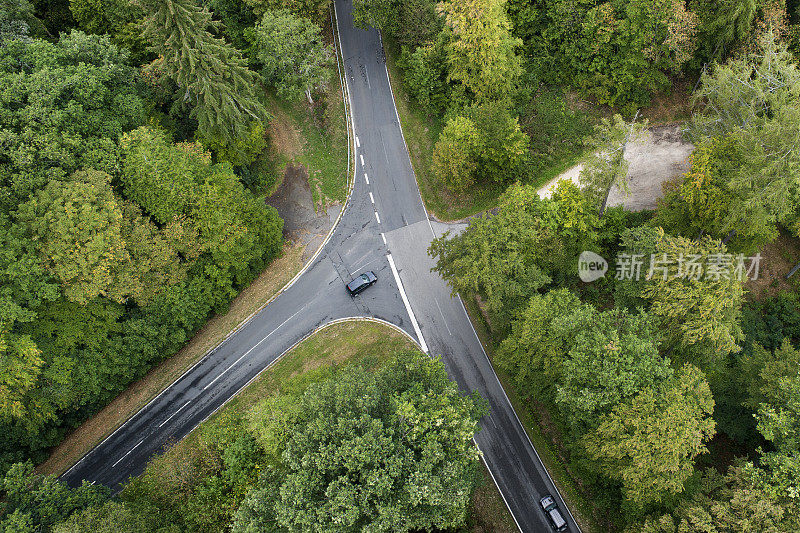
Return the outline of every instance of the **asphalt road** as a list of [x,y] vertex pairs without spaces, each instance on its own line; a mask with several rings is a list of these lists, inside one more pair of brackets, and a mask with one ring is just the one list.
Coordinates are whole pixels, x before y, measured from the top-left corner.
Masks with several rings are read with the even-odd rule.
[[[61,477],[73,486],[86,479],[116,489],[131,476],[140,474],[150,459],[186,435],[295,344],[322,325],[347,317],[375,317],[401,327],[433,355],[441,357],[452,377],[464,391],[478,391],[490,404],[490,413],[483,419],[475,440],[520,529],[525,532],[551,531],[537,502],[546,493],[554,494],[573,531],[579,531],[526,435],[487,358],[459,298],[452,298],[446,284],[430,270],[433,263],[426,253],[430,240],[450,229],[464,229],[431,222],[423,206],[395,110],[379,32],[356,29],[352,26],[351,0],[335,1],[354,131],[356,135],[354,187],[340,221],[324,247],[297,281],[264,309],[72,467]],[[379,281],[354,299],[345,292],[344,284],[364,270],[374,270]]]

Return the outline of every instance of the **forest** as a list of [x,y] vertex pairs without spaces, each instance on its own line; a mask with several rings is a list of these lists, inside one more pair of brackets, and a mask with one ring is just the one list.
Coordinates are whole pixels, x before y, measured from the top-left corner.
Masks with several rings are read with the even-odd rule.
[[[485,190],[499,191],[492,215],[475,217],[465,233],[437,238],[430,247],[438,271],[456,293],[472,301],[473,319],[483,322],[490,336],[493,363],[517,399],[515,406],[535,421],[526,428],[544,436],[569,498],[588,529],[660,532],[795,531],[800,528],[798,450],[800,380],[797,279],[762,268],[771,255],[798,262],[800,199],[800,71],[797,64],[800,7],[796,1],[535,1],[401,2],[365,0],[358,4],[357,18],[388,33],[411,105],[432,117],[429,124],[440,125],[428,158],[433,203],[459,202],[478,207]],[[666,187],[655,211],[633,212],[606,205],[612,188],[627,188],[626,145],[637,141],[649,125],[641,110],[682,90],[691,110],[681,121],[683,135],[694,144],[688,172]],[[549,166],[558,166],[564,146],[552,141],[554,132],[585,160],[577,184],[563,180],[547,199],[536,193]],[[580,280],[576,267],[586,251],[608,260],[608,272],[598,280]],[[576,99],[592,103],[592,111],[569,108]],[[756,284],[759,266],[768,279]]]
[[[787,0],[353,0],[356,24],[378,27],[384,37],[413,163],[427,207],[452,219],[480,213],[463,234],[436,239],[429,249],[439,272],[488,332],[487,350],[530,434],[542,434],[559,485],[586,531],[714,533],[800,530],[800,276],[765,272],[757,286],[758,257],[800,261],[800,1]],[[269,159],[270,99],[301,103],[311,112],[323,105],[337,66],[329,40],[331,4],[324,0],[0,0],[0,433],[0,530],[9,532],[148,531],[467,531],[480,462],[472,437],[486,408],[480,398],[459,394],[440,363],[384,341],[369,355],[304,374],[234,414],[209,423],[190,443],[194,451],[184,462],[154,463],[116,497],[88,483],[74,490],[34,469],[67,434],[185,343],[281,254],[283,222],[263,200],[275,180],[275,162]],[[687,172],[666,186],[656,210],[637,212],[606,206],[612,188],[626,188],[625,148],[650,127],[647,109],[685,99],[688,113],[670,113],[694,147]],[[588,283],[577,277],[578,258],[587,251],[610,261],[606,276]],[[539,198],[537,188],[579,159],[585,162],[577,185],[563,181],[549,198]]]

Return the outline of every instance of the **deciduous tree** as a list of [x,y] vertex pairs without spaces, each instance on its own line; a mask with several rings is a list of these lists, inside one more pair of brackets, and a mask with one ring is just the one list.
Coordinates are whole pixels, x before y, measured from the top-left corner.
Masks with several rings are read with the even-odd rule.
[[312,105],[312,91],[325,90],[330,80],[329,66],[333,56],[331,49],[322,40],[320,27],[307,19],[296,16],[286,9],[267,11],[248,36],[251,43],[250,54],[261,66],[261,74],[266,84],[275,87],[279,97],[292,100],[303,93]]
[[597,429],[586,435],[584,443],[590,456],[597,461],[603,474],[621,482],[625,497],[635,509],[641,510],[649,504],[659,502],[668,495],[680,494],[684,489],[684,483],[694,473],[694,459],[707,450],[705,445],[714,434],[715,424],[711,416],[714,404],[710,389],[702,372],[692,365],[686,365],[677,371],[674,377],[651,389],[645,388],[639,394],[616,406],[611,413],[603,417]]
[[299,400],[299,412],[282,455],[287,472],[275,490],[259,490],[246,499],[237,516],[233,531],[263,531],[271,528],[397,531],[457,527],[464,523],[478,454],[472,439],[483,408],[475,397],[463,396],[449,379],[442,363],[419,353],[402,355],[392,364],[374,374],[359,368],[348,369],[325,381],[311,385]]

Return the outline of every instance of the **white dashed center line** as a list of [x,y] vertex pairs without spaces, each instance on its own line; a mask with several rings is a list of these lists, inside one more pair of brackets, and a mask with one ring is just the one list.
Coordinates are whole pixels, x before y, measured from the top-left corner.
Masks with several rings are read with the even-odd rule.
[[182,405],[178,410],[165,420],[158,426],[159,428],[163,426],[164,425],[175,416],[184,408],[191,402],[189,401],[188,401]]
[[362,166],[364,166],[364,161],[363,154],[360,154],[360,161]]
[[386,238],[384,233],[381,233],[381,236],[384,244],[387,244]]
[[359,138],[357,135],[355,138],[357,147],[361,148],[360,147],[360,143]]
[[364,177],[367,185],[369,185],[369,179],[367,174],[365,172]]
[[372,204],[376,203],[375,202],[373,195],[373,193],[371,192],[369,192],[370,199]]
[[137,448],[144,440],[143,438],[122,457],[112,465],[112,468],[116,466],[118,464]]
[[376,210],[375,215],[375,217],[378,223],[380,224],[380,218],[378,213]]

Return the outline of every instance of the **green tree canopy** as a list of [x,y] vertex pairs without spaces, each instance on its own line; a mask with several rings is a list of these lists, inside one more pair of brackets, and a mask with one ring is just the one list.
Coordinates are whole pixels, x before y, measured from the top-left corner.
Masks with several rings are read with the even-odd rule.
[[464,191],[474,184],[478,167],[477,155],[481,141],[479,129],[471,119],[461,116],[456,116],[449,119],[445,125],[434,148],[432,163],[432,167],[436,177],[450,189],[455,192]]
[[258,97],[258,85],[256,75],[247,68],[241,53],[223,39],[212,34],[210,29],[217,29],[219,24],[208,10],[195,4],[192,0],[137,0],[146,11],[144,34],[150,43],[152,51],[159,56],[158,62],[166,77],[174,82],[177,88],[173,112],[187,104],[198,124],[198,136],[203,142],[224,147],[233,144],[238,137],[246,135],[253,122],[266,121],[269,115]]
[[123,299],[124,289],[115,285],[115,272],[117,266],[126,260],[125,242],[122,236],[122,212],[110,184],[110,176],[101,171],[78,171],[65,181],[51,181],[28,202],[21,207],[18,214],[19,219],[28,224],[39,245],[44,264],[61,282],[65,296],[72,301],[85,303],[101,295]]
[[647,263],[640,276],[647,279],[621,281],[619,290],[623,300],[630,300],[624,293],[631,291],[649,306],[649,312],[657,319],[667,347],[693,351],[703,367],[708,367],[725,356],[740,349],[737,343],[742,335],[739,320],[743,298],[743,281],[736,272],[738,263],[727,253],[726,247],[719,241],[705,236],[698,241],[668,235],[660,228],[643,227],[627,231],[622,235],[623,255],[633,260],[634,256]]
[[738,533],[744,531],[757,531],[775,533],[797,531],[800,527],[800,510],[794,500],[777,496],[772,489],[768,474],[750,463],[738,461],[723,476],[714,469],[705,470],[702,477],[700,490],[689,498],[677,502],[671,514],[648,518],[641,527],[632,527],[628,530],[644,533]]
[[720,174],[726,185],[737,198],[724,220],[725,227],[738,230],[743,225],[753,224],[759,231],[755,234],[773,238],[776,232],[768,230],[795,213],[800,203],[797,184],[800,179],[800,127],[800,70],[785,45],[778,43],[774,34],[769,31],[762,39],[758,50],[722,65],[716,65],[711,72],[703,72],[701,84],[693,99],[700,109],[693,117],[689,131],[695,141],[700,141],[706,137],[720,138],[727,147],[725,156],[733,154],[732,163],[725,164]]
[[597,428],[585,436],[584,441],[588,454],[597,461],[602,473],[622,483],[624,496],[633,508],[640,511],[647,505],[660,502],[666,495],[682,493],[686,481],[694,472],[694,459],[706,450],[705,443],[714,435],[715,423],[710,416],[713,411],[714,402],[708,385],[702,372],[696,367],[686,365],[675,373],[674,377],[653,388],[645,388],[637,395],[619,404],[608,414],[603,417]]
[[311,92],[325,89],[330,80],[329,66],[333,56],[331,49],[322,40],[320,27],[308,19],[294,15],[289,10],[282,9],[266,12],[248,35],[251,45],[249,52],[255,61],[261,65],[261,74],[266,84],[275,87],[279,98],[293,99],[304,93],[311,103]]
[[[71,489],[64,483],[51,476],[43,476],[35,473],[31,462],[13,464],[0,481],[0,494],[3,498],[4,504],[3,512],[0,516],[0,526],[5,531],[21,531],[26,533],[36,531],[46,531],[75,512],[90,507],[98,505],[107,498],[107,488],[93,485],[85,481],[78,489]],[[12,529],[12,525],[27,524],[30,529]]]
[[673,374],[669,359],[662,357],[658,351],[658,336],[651,318],[643,313],[631,315],[621,309],[595,313],[593,320],[585,324],[586,328],[565,339],[569,344],[569,352],[563,363],[558,382],[556,400],[565,418],[580,431],[595,427],[599,422],[601,417],[623,401],[662,382]]
[[142,124],[145,117],[145,105],[138,93],[136,72],[125,64],[127,54],[110,43],[108,37],[92,36],[74,31],[63,35],[56,44],[40,40],[13,40],[0,47],[0,106],[5,110],[0,116],[0,128],[4,133],[4,156],[0,162],[0,210],[7,211],[26,201],[31,193],[44,187],[49,179],[60,180],[82,168],[91,168],[113,174],[118,165],[117,140],[119,135]]
[[520,59],[515,50],[523,43],[511,34],[511,23],[505,11],[505,0],[447,0],[438,5],[443,14],[450,37],[447,56],[449,68],[449,79],[461,84],[468,93],[480,102],[486,102],[498,99],[504,99],[513,93],[518,78],[522,71]]
[[456,237],[446,236],[433,241],[428,252],[438,260],[435,269],[456,292],[478,293],[486,299],[494,320],[493,326],[503,330],[512,318],[514,311],[526,303],[527,299],[552,280],[575,279],[578,257],[582,250],[599,250],[602,244],[611,238],[616,239],[620,224],[619,216],[608,216],[600,219],[596,211],[573,182],[561,181],[550,199],[540,199],[535,188],[515,184],[508,189],[501,199],[498,212],[491,216],[473,219],[466,231]]
[[496,360],[499,367],[510,374],[518,386],[532,397],[548,391],[552,397],[555,393],[554,387],[563,381],[565,360],[574,343],[576,336],[590,328],[591,324],[597,320],[597,312],[592,306],[581,302],[576,295],[566,289],[557,289],[544,294],[531,297],[526,307],[520,311],[512,325],[510,334],[504,339],[497,352]]
[[248,497],[237,515],[233,531],[262,531],[283,528],[298,530],[317,529],[396,531],[458,527],[465,521],[478,454],[472,439],[483,411],[477,398],[463,396],[449,379],[442,363],[420,354],[407,353],[379,371],[369,372],[357,367],[344,370],[334,378],[311,385],[300,398],[296,416],[288,417],[292,430],[283,444],[282,456],[286,471],[276,486],[263,485]]
[[280,251],[282,222],[273,208],[266,205],[244,189],[228,164],[211,164],[211,156],[196,143],[170,143],[163,131],[141,128],[125,136],[121,142],[124,159],[122,178],[126,194],[144,208],[146,212],[170,229],[169,236],[185,256],[195,257],[198,252],[208,252],[218,266],[243,271],[242,258],[259,257],[272,258]]

